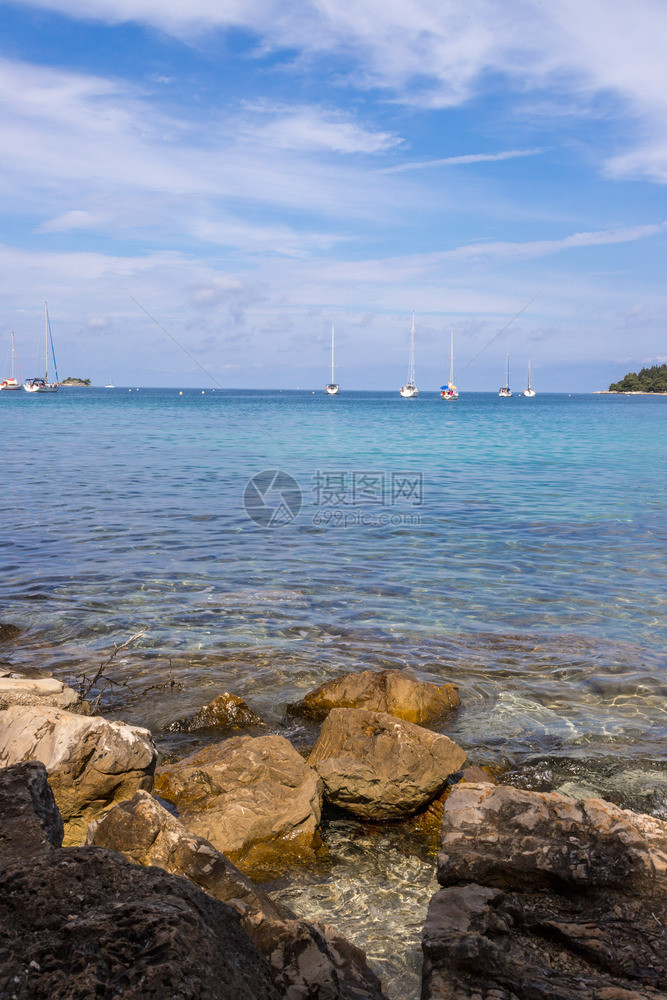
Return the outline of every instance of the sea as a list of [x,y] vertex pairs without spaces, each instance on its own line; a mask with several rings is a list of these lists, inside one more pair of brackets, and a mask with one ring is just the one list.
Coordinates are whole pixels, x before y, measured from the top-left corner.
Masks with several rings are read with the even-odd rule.
[[[173,757],[196,746],[195,735],[170,732],[169,725],[226,690],[238,694],[273,727],[303,749],[317,736],[287,708],[315,686],[347,670],[406,668],[425,681],[458,683],[463,709],[438,728],[467,750],[469,763],[492,766],[506,783],[576,796],[596,796],[667,819],[667,691],[665,657],[667,581],[665,492],[667,401],[664,397],[540,393],[532,399],[463,392],[455,403],[428,392],[406,401],[395,392],[236,391],[132,388],[63,388],[55,395],[0,392],[3,481],[0,504],[0,619],[24,630],[18,642],[0,647],[0,658],[16,666],[46,669],[96,698],[106,715],[150,727],[163,754]],[[325,859],[307,869],[275,873],[266,887],[298,914],[331,923],[367,952],[391,999],[419,997],[420,935],[429,898],[435,889],[435,849],[406,825],[371,826],[333,814],[324,822]]]

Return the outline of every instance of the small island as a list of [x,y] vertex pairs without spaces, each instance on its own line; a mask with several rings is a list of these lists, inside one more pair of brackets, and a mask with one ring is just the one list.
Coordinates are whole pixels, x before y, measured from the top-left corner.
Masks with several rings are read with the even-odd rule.
[[610,384],[608,392],[629,393],[648,393],[667,394],[667,364],[653,366],[649,368],[642,368],[639,374],[633,372],[629,373],[619,382]]
[[91,387],[91,379],[83,379],[72,377],[68,377],[59,383],[60,386],[70,386]]

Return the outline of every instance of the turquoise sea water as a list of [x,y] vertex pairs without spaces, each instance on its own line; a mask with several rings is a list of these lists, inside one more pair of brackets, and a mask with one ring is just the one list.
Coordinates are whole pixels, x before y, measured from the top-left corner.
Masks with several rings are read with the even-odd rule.
[[[469,393],[448,404],[432,393],[404,401],[397,393],[296,392],[64,389],[52,397],[0,392],[3,468],[0,561],[0,618],[27,629],[19,644],[1,652],[15,663],[45,667],[72,681],[81,671],[89,675],[111,649],[141,629],[144,635],[116,659],[114,670],[133,690],[117,689],[109,706],[120,716],[159,730],[224,690],[233,690],[276,726],[285,725],[285,707],[315,685],[345,669],[405,665],[425,680],[458,682],[464,709],[444,730],[468,750],[472,763],[503,763],[511,780],[532,787],[602,795],[622,804],[667,817],[666,634],[665,398],[541,394],[532,399]],[[297,487],[269,490],[261,516],[285,523],[266,528],[256,524],[243,509],[247,481],[266,470],[281,470]],[[345,844],[341,870],[300,897],[304,908],[344,927],[324,886],[345,884]],[[369,933],[388,934],[386,920],[370,915],[354,936],[367,947]],[[366,867],[399,849],[387,843],[363,855]],[[378,944],[378,961],[392,983],[402,979]],[[288,721],[286,732],[299,744],[312,736]],[[416,881],[408,854],[404,891]],[[167,750],[179,749],[167,735],[160,744]]]

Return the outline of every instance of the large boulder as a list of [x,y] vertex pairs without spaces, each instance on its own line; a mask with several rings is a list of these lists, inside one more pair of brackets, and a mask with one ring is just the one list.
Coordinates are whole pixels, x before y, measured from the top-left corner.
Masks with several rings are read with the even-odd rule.
[[288,855],[311,851],[316,837],[322,808],[322,784],[318,776],[285,738],[275,735],[254,737],[246,735],[228,739],[201,749],[174,764],[161,768],[156,777],[156,791],[176,806],[180,818],[190,831],[205,838],[248,873],[273,863],[279,866]]
[[36,704],[65,709],[73,709],[81,704],[81,699],[75,690],[49,675],[41,673],[28,674],[5,667],[0,669],[0,711],[12,705],[32,705]]
[[374,820],[401,819],[413,814],[425,806],[442,790],[449,775],[458,770],[466,759],[466,753],[448,738],[388,714],[354,709],[333,709],[323,723],[319,739],[309,759],[309,764],[317,770],[324,783],[325,795],[328,801],[359,816]]
[[210,894],[235,906],[242,916],[242,925],[259,950],[269,959],[273,978],[281,994],[292,1000],[381,1000],[382,996],[379,980],[367,965],[365,955],[331,927],[298,919],[277,905],[207,841],[191,833],[152,796],[140,791],[130,800],[117,805],[89,827],[88,843],[120,851],[127,858],[143,865],[156,865],[188,879]]
[[229,692],[223,693],[199,709],[194,715],[178,719],[171,723],[168,727],[168,731],[183,732],[194,732],[212,730],[256,729],[265,729],[266,725],[262,719],[248,707],[243,699]]
[[442,887],[432,899],[423,938],[424,962],[423,1000],[472,1000],[480,997],[506,1000],[656,1000],[667,991],[667,949],[664,942],[667,923],[667,822],[621,809],[599,799],[577,800],[555,793],[538,793],[487,784],[458,784],[445,803],[438,877]]
[[390,714],[414,724],[428,725],[453,712],[461,705],[457,685],[450,683],[439,685],[420,681],[406,671],[388,669],[380,671],[369,670],[348,673],[324,683],[306,695],[302,700],[292,707],[293,711],[321,722],[333,708],[354,708]]
[[92,847],[47,850],[27,860],[15,860],[0,871],[0,996],[9,1000],[95,1000],[114,997],[135,1000],[280,1000],[281,995],[273,984],[270,967],[243,930],[236,910],[176,877],[154,868],[139,868],[115,852]]
[[151,790],[157,755],[148,730],[106,720],[100,717],[87,717],[54,708],[35,706],[13,706],[0,713],[0,767],[27,761],[41,761],[48,772],[50,784],[65,825],[65,844],[80,843],[84,840],[89,822],[116,802],[129,797],[139,788]]
[[45,850],[61,846],[63,837],[63,823],[48,782],[46,769],[43,764],[36,762],[27,762],[0,769],[0,865],[14,858],[28,858]]

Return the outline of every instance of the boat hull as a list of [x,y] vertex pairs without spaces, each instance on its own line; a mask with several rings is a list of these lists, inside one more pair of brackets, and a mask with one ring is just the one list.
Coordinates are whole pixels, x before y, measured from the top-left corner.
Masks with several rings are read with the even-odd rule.
[[501,388],[498,393],[499,398],[509,398],[513,395],[512,394],[511,390],[507,389],[503,389]]
[[535,396],[535,390],[530,389],[526,389],[523,393],[524,397],[526,397],[531,398]]
[[330,395],[335,395],[340,393],[340,387],[336,384],[330,384],[325,387],[325,392]]
[[459,395],[457,387],[452,383],[447,383],[449,384],[441,389],[441,398],[446,400],[451,401],[457,400]]
[[32,393],[53,393],[58,391],[58,385],[46,383],[41,384],[27,383],[24,386],[25,391]]
[[406,385],[401,388],[400,393],[401,397],[406,398],[415,398],[418,394],[418,389],[414,386]]
[[5,390],[22,390],[23,388],[22,384],[15,379],[8,379],[0,382],[0,391]]

